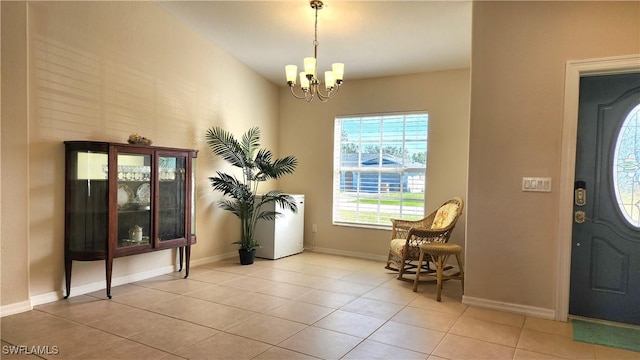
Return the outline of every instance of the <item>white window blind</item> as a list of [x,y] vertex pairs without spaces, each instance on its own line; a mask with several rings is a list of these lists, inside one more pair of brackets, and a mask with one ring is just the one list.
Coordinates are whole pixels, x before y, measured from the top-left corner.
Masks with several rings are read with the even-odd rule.
[[340,225],[353,225],[381,227],[391,226],[390,218],[421,219],[424,215],[426,160],[427,158],[428,113],[409,113],[402,114],[340,117],[335,119],[333,191],[333,223]]

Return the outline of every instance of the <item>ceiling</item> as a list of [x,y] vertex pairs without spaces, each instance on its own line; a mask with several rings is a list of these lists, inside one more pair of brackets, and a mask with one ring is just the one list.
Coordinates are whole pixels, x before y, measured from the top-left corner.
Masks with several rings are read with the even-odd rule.
[[[318,73],[329,70],[334,62],[345,63],[345,83],[349,80],[464,68],[470,67],[471,41],[471,1],[340,1],[324,0],[324,8],[318,11]],[[297,65],[300,72],[303,57],[313,56],[314,24],[315,13],[307,0],[283,1],[263,1],[157,1],[160,6],[230,54],[275,84],[285,84],[284,66],[290,64]]]

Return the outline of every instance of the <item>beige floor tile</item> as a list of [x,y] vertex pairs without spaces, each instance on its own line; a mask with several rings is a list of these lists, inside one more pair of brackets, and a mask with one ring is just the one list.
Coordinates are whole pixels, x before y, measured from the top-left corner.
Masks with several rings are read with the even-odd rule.
[[307,327],[307,325],[301,323],[266,315],[256,315],[248,321],[230,328],[226,330],[226,332],[274,345],[284,340]]
[[371,316],[387,320],[391,318],[401,310],[404,306],[366,298],[359,298],[341,308],[341,310],[355,313],[363,315]]
[[[2,354],[1,358],[5,360],[37,360],[41,359],[28,348],[20,345],[15,345],[1,340]],[[51,351],[55,351],[53,348]]]
[[325,359],[339,359],[360,343],[363,339],[353,336],[315,327],[308,327],[277,345],[279,346],[294,351]]
[[291,284],[296,285],[308,287],[315,289],[319,289],[326,285],[330,283],[335,280],[329,278],[320,276],[302,273],[291,272],[287,279],[281,281]]
[[44,346],[50,349],[57,347],[58,353],[42,356],[43,358],[52,359],[63,359],[70,358],[79,354],[90,351],[99,346],[113,344],[123,338],[98,330],[87,327],[73,327],[56,332],[52,332],[47,336],[33,340],[25,341],[23,345],[32,346]]
[[416,326],[426,328],[443,332],[447,332],[451,328],[458,318],[458,315],[411,307],[406,307],[392,318],[393,321]]
[[312,324],[336,310],[334,309],[317,305],[293,301],[291,302],[271,310],[265,314],[277,317],[306,324]]
[[219,301],[219,303],[256,312],[261,313],[265,313],[277,307],[281,306],[290,302],[291,300],[280,297],[254,292],[247,293],[245,290],[242,294],[230,297]]
[[461,316],[456,322],[449,331],[449,333],[485,341],[511,347],[516,347],[521,332],[521,328],[499,324],[494,322]]
[[122,339],[113,343],[99,345],[89,351],[69,357],[69,359],[90,360],[103,360],[107,359],[112,360],[130,360],[135,358],[137,360],[158,360],[166,358],[169,354],[168,353],[139,343],[124,339]]
[[142,286],[181,295],[198,290],[211,286],[211,284],[206,282],[180,278],[178,279],[169,276],[165,276],[160,279],[154,281],[150,281],[144,282],[144,286],[141,282],[139,286]]
[[177,355],[170,354],[160,360],[186,360],[185,358],[177,356]]
[[449,360],[441,357],[439,357],[435,355],[428,355],[430,356],[426,359],[429,360]]
[[151,328],[133,336],[129,339],[170,353],[174,353],[179,349],[190,346],[219,333],[219,331],[202,326],[179,320],[174,320],[164,325]]
[[133,309],[130,311],[105,318],[89,324],[88,325],[94,328],[119,336],[127,338],[141,332],[153,327],[159,327],[171,321],[169,317],[147,311],[137,309]]
[[430,354],[436,346],[442,339],[445,333],[405,324],[389,321],[367,339],[379,342],[426,354]]
[[251,359],[270,348],[270,345],[242,337],[231,334],[224,333],[220,333],[196,344],[191,346],[186,346],[176,352],[177,355],[194,360],[202,359],[203,360],[229,359],[238,360]]
[[467,308],[467,306],[463,304],[458,300],[454,301],[448,300],[444,298],[440,302],[436,301],[435,296],[419,296],[407,306],[413,307],[442,312],[455,315],[461,315]]
[[275,284],[273,281],[249,276],[242,276],[236,278],[219,283],[219,285],[230,287],[247,291],[258,291],[264,288],[269,288]]
[[369,340],[365,340],[341,359],[364,360],[362,359],[373,360],[377,359],[382,360],[391,360],[395,359],[400,360],[423,360],[428,356],[427,354],[400,348],[390,345]]
[[344,294],[322,290],[316,290],[312,292],[304,295],[295,299],[297,301],[309,303],[323,306],[337,309],[349,303],[357,298],[356,296]]
[[214,284],[218,284],[223,282],[232,280],[239,277],[240,275],[232,273],[221,271],[208,269],[199,273],[190,275],[189,279],[210,283]]
[[313,326],[351,335],[363,338],[367,337],[370,335],[386,322],[385,320],[378,318],[339,310],[332,313],[313,324]]
[[361,296],[375,288],[375,286],[373,285],[362,284],[349,281],[340,280],[336,280],[326,284],[319,289],[329,291],[350,295],[357,296]]
[[298,297],[302,296],[315,290],[308,287],[284,283],[275,283],[274,285],[267,288],[263,288],[255,292],[281,297],[288,299],[294,299]]
[[523,325],[525,320],[525,316],[521,315],[503,312],[489,309],[485,309],[471,306],[472,307],[467,308],[462,317],[470,317],[476,319],[494,322],[500,324],[521,328]]
[[[144,288],[133,284],[123,284],[125,285],[114,286],[111,288],[111,292],[112,298],[133,292],[139,291]],[[106,289],[102,289],[85,295],[101,299],[107,299]]]
[[228,299],[248,293],[246,292],[248,291],[235,288],[213,284],[214,285],[198,290],[184,294],[185,296],[214,302],[221,302]]
[[113,297],[111,301],[123,304],[142,309],[148,309],[155,304],[175,298],[177,298],[179,295],[172,293],[149,288],[142,288],[142,290]]
[[369,272],[354,272],[340,279],[340,280],[358,283],[375,286],[378,286],[395,277],[396,275],[382,272],[377,273]]
[[640,352],[629,351],[627,350],[609,347],[597,345],[594,345],[595,350],[596,354],[596,359],[601,360],[609,360],[613,359],[620,360],[640,360]]
[[265,268],[255,264],[253,265],[241,265],[238,259],[231,260],[227,260],[213,263],[202,266],[209,269],[227,272],[239,275],[250,275],[261,270]]
[[526,317],[524,324],[524,328],[552,334],[559,335],[567,337],[572,338],[573,334],[572,324],[569,322],[562,322],[539,318],[530,317]]
[[308,274],[319,276],[332,279],[339,279],[344,277],[350,274],[352,272],[349,270],[332,268],[330,267],[315,265],[309,265],[302,268],[301,272]]
[[274,346],[266,351],[252,359],[255,360],[308,360],[319,359],[308,355]]
[[590,344],[582,343],[573,341],[569,338],[552,334],[532,330],[524,328],[522,332],[517,348],[521,349],[572,359],[595,359],[595,347]]
[[534,352],[522,349],[516,349],[513,360],[561,360],[565,358],[563,358],[545,354]]
[[81,325],[71,321],[39,311],[30,311],[0,318],[0,333],[3,340],[15,345],[23,345],[26,341],[39,339],[48,336],[52,333],[57,333],[70,328],[81,328]]
[[247,310],[226,305],[203,301],[200,305],[186,307],[181,314],[180,318],[186,321],[220,330],[224,330],[239,324],[252,318],[257,315],[257,313]]
[[65,310],[57,312],[56,315],[63,318],[80,323],[85,324],[91,323],[108,317],[117,315],[132,310],[133,307],[108,300],[96,299],[95,301],[82,303],[75,307]]
[[509,360],[513,358],[515,348],[474,339],[459,336],[451,334],[447,334],[442,341],[433,352],[434,355],[448,359],[455,360],[459,359],[462,360],[472,359],[503,360],[501,359]]
[[84,303],[96,301],[96,297],[87,295],[78,295],[67,299],[63,299],[49,303],[35,306],[34,309],[40,311],[52,314],[54,314],[61,311],[68,310],[77,306]]
[[388,288],[382,287],[378,287],[363,295],[364,298],[369,298],[401,305],[407,305],[417,298],[418,296],[417,294],[411,291],[399,291],[395,289]]

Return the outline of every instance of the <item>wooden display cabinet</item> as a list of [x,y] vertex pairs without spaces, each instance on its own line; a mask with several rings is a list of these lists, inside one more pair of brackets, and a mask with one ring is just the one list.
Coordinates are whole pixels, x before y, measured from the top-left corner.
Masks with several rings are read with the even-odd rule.
[[182,271],[183,257],[185,261],[185,278],[189,276],[190,248],[196,242],[194,208],[195,210],[194,181],[196,150],[102,142],[82,141],[66,141],[65,226],[65,272],[66,298],[70,295],[72,261],[106,260],[106,295],[111,299],[111,283],[113,258],[172,248],[179,248],[179,271]]

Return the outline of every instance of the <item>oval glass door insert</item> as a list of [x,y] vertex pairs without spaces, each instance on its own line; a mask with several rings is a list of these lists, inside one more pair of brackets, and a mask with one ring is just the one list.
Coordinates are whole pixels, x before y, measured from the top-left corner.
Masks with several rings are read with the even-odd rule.
[[630,224],[636,228],[640,228],[640,103],[629,112],[622,125],[619,132],[614,152],[613,178],[614,190],[621,213]]

